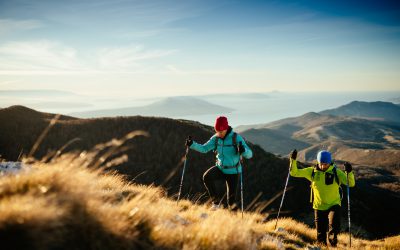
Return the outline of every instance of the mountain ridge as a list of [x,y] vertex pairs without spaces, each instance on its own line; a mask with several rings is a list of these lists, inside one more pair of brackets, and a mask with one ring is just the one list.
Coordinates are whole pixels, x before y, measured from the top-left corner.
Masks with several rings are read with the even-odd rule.
[[[330,149],[335,156],[339,159],[351,161],[361,164],[380,165],[396,165],[398,157],[396,152],[400,149],[400,124],[392,120],[387,121],[381,117],[368,117],[368,119],[355,116],[337,116],[323,112],[318,113],[310,112],[297,117],[288,118],[265,124],[260,124],[238,127],[238,131],[242,133],[246,138],[254,143],[261,145],[265,150],[273,152],[276,154],[287,155],[293,148],[297,148],[299,151],[306,150],[312,145],[319,145],[320,148]],[[311,161],[316,158],[314,154],[300,152],[301,157],[309,156],[301,160]],[[370,104],[380,106],[387,105],[384,101]],[[366,153],[371,153],[375,156],[370,163],[371,157],[366,157]],[[352,104],[358,105],[359,101]],[[342,144],[342,149],[337,146]],[[262,132],[268,130],[268,134]],[[379,156],[379,152],[382,152],[382,156]],[[275,139],[279,136],[279,140]],[[351,157],[346,159],[343,157]],[[350,153],[352,147],[352,153]]]
[[400,122],[400,107],[393,103],[380,101],[372,102],[354,101],[350,103],[339,107],[338,108],[321,111],[320,114],[327,114],[339,116],[346,116],[361,117],[365,119],[379,119],[383,120],[396,122]]

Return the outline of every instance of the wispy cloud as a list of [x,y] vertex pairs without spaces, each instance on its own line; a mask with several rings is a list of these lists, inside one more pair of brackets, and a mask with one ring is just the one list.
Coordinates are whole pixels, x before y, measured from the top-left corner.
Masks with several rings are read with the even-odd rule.
[[151,1],[130,0],[102,1],[68,1],[68,3],[61,1],[53,1],[34,1],[29,4],[29,11],[25,8],[13,6],[15,12],[22,16],[33,13],[33,15],[38,16],[53,23],[76,27],[77,26],[83,29],[91,29],[98,26],[112,34],[121,30],[126,31],[149,30],[168,29],[172,23],[189,18],[195,17],[200,15],[210,8],[201,1],[181,1],[178,5],[172,1],[157,0]]
[[5,19],[0,19],[0,35],[3,35],[7,33],[11,32],[36,29],[42,27],[43,23],[37,20],[29,20],[31,19],[25,20]]
[[143,45],[133,45],[122,47],[110,47],[98,49],[93,49],[93,56],[90,58],[81,56],[78,50],[64,45],[60,43],[46,40],[38,41],[12,42],[0,44],[0,75],[12,75],[16,74],[23,75],[33,75],[86,74],[114,73],[142,71],[146,69],[146,61],[153,60],[173,54],[178,50],[145,49]]
[[180,74],[184,74],[187,72],[185,72],[180,69],[179,69],[174,65],[166,65],[165,68],[167,69],[167,73],[171,72],[170,73]]
[[48,71],[55,70],[53,71],[68,70],[80,70],[82,67],[77,58],[77,53],[75,49],[67,47],[55,42],[44,40],[39,41],[19,42],[11,42],[0,45],[0,71]]
[[99,50],[97,54],[99,63],[101,68],[117,70],[122,70],[140,66],[144,61],[164,57],[173,54],[177,52],[177,50],[147,50],[141,45],[132,45],[132,46],[112,48],[103,48]]
[[0,87],[8,87],[12,86],[11,87],[16,85],[18,83],[22,81],[19,80],[8,80],[4,81],[0,81]]
[[175,33],[188,31],[187,30],[189,29],[181,28],[162,28],[158,29],[138,30],[133,30],[124,31],[117,33],[117,37],[130,38],[145,38],[157,36],[163,34]]

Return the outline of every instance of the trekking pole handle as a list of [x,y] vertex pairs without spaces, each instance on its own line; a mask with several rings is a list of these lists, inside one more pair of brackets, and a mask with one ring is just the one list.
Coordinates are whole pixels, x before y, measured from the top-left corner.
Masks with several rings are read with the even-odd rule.
[[[186,146],[185,159],[186,161],[187,155],[189,152],[190,146]],[[192,140],[192,136],[188,136],[188,139],[191,140]]]
[[[188,153],[189,153],[190,146],[187,145],[186,147],[185,154],[185,159],[184,160],[186,161]],[[192,140],[192,137],[190,136],[187,137],[189,138],[187,139]]]

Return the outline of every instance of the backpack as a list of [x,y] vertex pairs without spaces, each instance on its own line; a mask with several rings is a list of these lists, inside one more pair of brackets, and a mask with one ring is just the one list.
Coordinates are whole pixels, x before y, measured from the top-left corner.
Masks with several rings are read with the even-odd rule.
[[[333,167],[332,171],[334,175],[334,179],[339,186],[340,186],[339,178],[338,177],[337,172],[336,165],[334,165],[334,169]],[[315,165],[312,173],[311,176],[311,181],[313,181],[315,174],[316,170],[317,172],[317,168]]]
[[[337,173],[336,165],[335,164],[332,170],[334,176],[334,180],[335,180],[339,187],[339,191],[341,199],[342,201],[343,195],[343,191],[341,187],[339,179]],[[311,180],[310,189],[311,189],[310,196],[310,203],[313,203],[314,196],[313,195],[312,184],[315,174],[316,170],[317,172],[317,168],[318,167],[314,166],[311,176]]]

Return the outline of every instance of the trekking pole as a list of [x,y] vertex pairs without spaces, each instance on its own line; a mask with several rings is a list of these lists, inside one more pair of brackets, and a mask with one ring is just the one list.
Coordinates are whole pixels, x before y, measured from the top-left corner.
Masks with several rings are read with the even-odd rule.
[[348,208],[348,218],[349,234],[349,245],[351,248],[351,225],[350,208],[350,198],[349,189],[350,191],[349,186],[349,174],[347,171],[346,175],[347,173],[347,192]]
[[288,175],[287,176],[285,185],[284,190],[281,201],[277,216],[276,221],[275,227],[274,230],[276,230],[277,226],[280,213],[283,203],[287,187],[290,176],[290,173],[291,163],[290,163]]
[[240,174],[240,178],[241,198],[241,206],[242,220],[243,218],[244,208],[243,199],[244,201],[243,196],[243,171],[244,167],[243,163],[243,159],[242,155],[240,155],[240,159],[242,166],[242,170]]
[[[243,172],[244,166],[242,153],[241,155],[240,151],[240,146],[242,146],[242,142],[239,142],[239,145],[237,147],[237,152],[239,152],[240,154],[240,161],[242,168],[242,170],[240,174],[240,184],[241,200],[241,208],[242,218],[243,220],[244,207],[243,200]],[[238,173],[238,167],[236,164],[236,169]]]
[[[186,150],[184,158],[184,163],[182,173],[180,184],[178,196],[177,201],[177,205],[179,202],[180,198],[182,189],[183,181],[186,165],[188,152],[189,152],[189,146],[186,146]],[[189,139],[191,139],[190,136]]]

